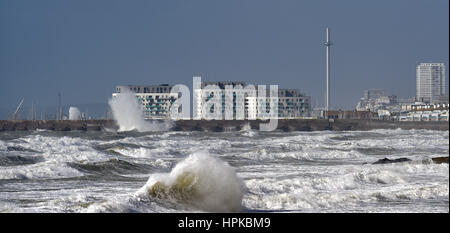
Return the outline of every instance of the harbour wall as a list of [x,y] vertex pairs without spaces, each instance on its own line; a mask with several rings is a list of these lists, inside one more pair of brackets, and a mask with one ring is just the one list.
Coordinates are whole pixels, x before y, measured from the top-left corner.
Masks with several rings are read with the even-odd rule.
[[[384,129],[421,129],[449,131],[449,121],[398,121],[376,120],[362,120],[336,119],[332,122],[325,119],[295,119],[283,120],[279,119],[277,130],[288,132],[291,131],[319,131],[323,130],[342,131]],[[14,121],[6,120],[0,120],[0,131],[24,131],[41,129],[59,131],[101,131],[107,129],[117,129],[118,127],[115,121],[111,120],[85,120],[81,121],[61,120],[37,120],[33,121],[29,120]],[[176,131],[212,131],[217,132],[241,130],[246,124],[253,129],[258,130],[260,123],[267,123],[267,121],[255,120],[250,121],[246,120],[181,120],[173,122],[171,130]]]

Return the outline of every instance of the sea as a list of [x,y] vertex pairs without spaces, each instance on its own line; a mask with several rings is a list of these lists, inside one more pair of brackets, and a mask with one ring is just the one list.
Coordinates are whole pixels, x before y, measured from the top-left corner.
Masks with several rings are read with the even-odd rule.
[[[141,132],[135,131],[117,132],[113,130],[56,132],[47,130],[0,132],[0,212],[115,212],[123,213],[136,212],[152,213],[181,212],[306,212],[310,213],[337,212],[449,212],[449,164],[434,164],[430,158],[449,155],[449,131],[413,130],[330,131],[296,132],[264,132],[245,127],[240,131],[211,132],[191,131],[159,131]],[[372,164],[383,158],[409,158],[408,162],[385,164]]]

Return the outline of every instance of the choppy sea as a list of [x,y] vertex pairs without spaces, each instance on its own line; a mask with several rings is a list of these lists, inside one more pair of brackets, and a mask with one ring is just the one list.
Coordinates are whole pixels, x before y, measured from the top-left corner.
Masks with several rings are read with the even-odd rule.
[[[60,132],[42,130],[25,132],[0,132],[0,212],[231,212],[423,212],[449,212],[449,164],[433,164],[429,158],[449,155],[449,131],[401,130],[288,132],[264,132],[248,129],[236,132]],[[386,157],[392,159],[405,157],[413,161],[403,163],[371,164]]]

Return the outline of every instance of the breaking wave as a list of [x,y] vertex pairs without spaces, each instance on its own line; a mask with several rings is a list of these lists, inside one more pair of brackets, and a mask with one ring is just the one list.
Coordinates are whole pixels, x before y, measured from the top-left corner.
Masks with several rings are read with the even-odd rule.
[[152,174],[147,182],[141,191],[142,192],[152,198],[177,203],[207,211],[214,212],[236,212],[241,210],[241,204],[245,187],[244,184],[236,174],[235,170],[227,163],[205,153],[194,153],[176,165],[170,173],[162,174]]
[[[243,201],[244,205],[250,209],[281,210],[293,210],[334,212],[339,211],[345,212],[360,211],[360,206],[375,202],[379,203],[388,202],[413,202],[421,199],[430,200],[439,200],[448,198],[449,186],[436,183],[438,181],[423,183],[415,183],[410,180],[410,174],[448,174],[448,164],[393,164],[380,166],[376,165],[361,166],[349,165],[331,169],[325,168],[326,172],[332,173],[334,176],[310,176],[314,172],[324,173],[324,168],[316,167],[306,171],[299,172],[295,175],[286,177],[274,175],[270,178],[263,179],[256,177],[246,180],[246,184],[249,190],[248,194]],[[401,211],[416,211],[410,209],[400,210]]]

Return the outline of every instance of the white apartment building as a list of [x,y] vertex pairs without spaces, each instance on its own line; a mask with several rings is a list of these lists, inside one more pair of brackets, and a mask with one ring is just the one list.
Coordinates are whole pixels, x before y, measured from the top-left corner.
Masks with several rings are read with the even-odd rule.
[[[247,119],[251,120],[256,119],[279,118],[284,119],[289,118],[310,117],[310,97],[303,94],[297,89],[278,89],[278,96],[273,95],[269,95],[269,88],[266,89],[266,97],[258,97],[258,93],[257,86],[253,89],[246,88],[246,84],[242,82],[219,81],[221,82],[201,82],[200,88],[194,89],[194,93],[193,119],[215,119],[219,120],[226,119],[242,120]],[[166,119],[170,118],[171,108],[175,101],[181,97],[181,93],[170,93],[173,87],[165,83],[160,85],[144,86],[130,85],[116,86],[116,92],[112,94],[113,98],[124,92],[133,92],[137,99],[143,113],[145,119]],[[214,85],[219,88],[212,92],[204,88],[211,85]],[[216,98],[217,103],[213,104],[211,98]],[[226,86],[231,86],[233,89],[227,89]],[[218,107],[218,112],[213,108]]]
[[138,102],[139,103],[145,119],[166,119],[170,117],[170,108],[175,101],[179,98],[179,93],[171,93],[172,86],[170,86],[167,84],[162,84],[160,85],[142,86],[132,85],[116,86],[116,92],[112,94],[113,98],[119,94],[123,92],[128,91],[135,92]]
[[[310,97],[300,93],[298,89],[278,89],[278,97],[273,97],[273,95],[269,95],[269,88],[266,89],[266,97],[258,97],[257,85],[255,88],[255,92],[253,93],[248,89],[245,88],[245,82],[237,82],[222,81],[218,82],[201,82],[201,89],[194,90],[195,100],[194,107],[195,115],[194,119],[204,119],[206,115],[205,111],[204,100],[207,101],[215,96],[208,91],[203,89],[205,86],[214,85],[220,88],[217,94],[221,96],[220,98],[221,105],[222,119],[225,119],[225,108],[232,109],[233,115],[233,119],[237,119],[238,114],[240,111],[244,111],[243,115],[245,119],[272,118],[290,118],[309,117],[311,109],[310,108]],[[233,96],[233,99],[229,101],[225,101],[225,85],[231,85],[233,88],[228,96]],[[238,85],[242,86],[242,89],[236,89],[237,84]],[[213,112],[212,108],[209,112]]]
[[[233,114],[232,118],[234,119],[238,118],[240,112],[245,120],[248,115],[246,108],[247,108],[247,96],[256,95],[256,92],[252,93],[245,90],[245,82],[220,81],[222,82],[201,82],[200,88],[194,90],[194,119],[202,119],[207,118],[206,116],[208,112],[204,112],[207,107],[203,106],[205,102],[208,101],[216,95],[218,96],[220,104],[219,105],[222,118],[225,118],[225,113],[227,108],[230,109]],[[234,89],[229,90],[228,96],[232,96],[232,100],[226,101],[226,86],[230,86]],[[219,88],[213,93],[209,90],[204,88],[208,86],[215,86]],[[209,111],[209,113],[212,113],[216,111],[212,105]],[[236,89],[237,85],[243,88],[241,89]]]
[[417,66],[416,71],[416,99],[419,101],[430,103],[438,100],[445,95],[446,88],[445,79],[445,65],[442,63],[422,63]]

